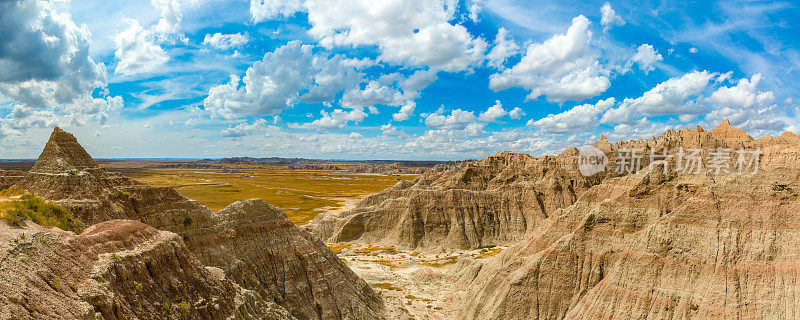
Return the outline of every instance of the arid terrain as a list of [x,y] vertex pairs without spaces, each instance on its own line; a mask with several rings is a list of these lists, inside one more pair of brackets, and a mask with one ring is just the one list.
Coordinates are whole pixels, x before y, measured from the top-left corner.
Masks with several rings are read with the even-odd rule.
[[[37,162],[28,170],[0,171],[3,250],[0,319],[80,318],[132,318],[409,319],[788,319],[800,314],[795,297],[798,259],[797,228],[800,139],[794,132],[756,140],[724,121],[711,131],[698,128],[667,132],[651,139],[610,143],[603,137],[593,146],[611,155],[605,170],[586,178],[578,172],[579,150],[571,148],[556,156],[537,157],[505,151],[479,161],[431,167],[421,175],[366,174],[326,170],[252,169],[246,172],[214,169],[156,169],[119,162],[109,170],[95,163],[72,135],[56,128]],[[708,157],[722,149],[758,150],[753,159],[732,157],[716,163],[724,169],[668,170],[684,158],[659,161],[643,158],[641,171],[616,170],[623,154],[614,151],[636,149],[691,148]],[[737,169],[746,162],[750,167],[742,173]]]

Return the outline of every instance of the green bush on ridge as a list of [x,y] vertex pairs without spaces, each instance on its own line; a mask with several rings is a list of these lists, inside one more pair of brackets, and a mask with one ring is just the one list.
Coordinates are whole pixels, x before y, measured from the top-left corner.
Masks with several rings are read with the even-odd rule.
[[18,199],[13,201],[4,212],[0,213],[4,221],[11,225],[17,226],[21,226],[26,219],[43,226],[54,226],[67,231],[80,232],[80,221],[72,216],[67,210],[55,203],[29,194],[24,194]]

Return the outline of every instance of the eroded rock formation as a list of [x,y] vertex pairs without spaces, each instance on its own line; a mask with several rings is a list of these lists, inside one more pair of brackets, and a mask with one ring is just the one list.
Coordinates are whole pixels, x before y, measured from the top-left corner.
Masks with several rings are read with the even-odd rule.
[[[800,302],[794,293],[798,290],[798,243],[800,204],[797,191],[800,186],[800,147],[791,133],[754,140],[725,121],[713,130],[670,131],[658,138],[618,143],[612,149],[636,146],[664,147],[760,147],[763,152],[760,169],[756,175],[729,173],[710,173],[692,174],[670,170],[665,175],[659,164],[651,171],[609,178],[582,194],[576,203],[561,210],[540,223],[527,238],[485,263],[463,264],[457,269],[463,286],[469,288],[457,318],[478,319],[788,319],[799,317]],[[674,169],[674,160],[667,163]]]
[[136,221],[114,220],[92,226],[79,235],[53,228],[46,228],[31,224],[24,228],[12,228],[0,222],[0,319],[176,319],[181,318],[204,319],[253,318],[294,319],[288,311],[252,291],[246,290],[227,279],[221,270],[203,266],[188,250],[179,236],[173,233],[158,230]]
[[411,182],[401,181],[394,186],[363,200],[353,209],[342,214],[332,215],[321,214],[310,224],[310,229],[321,237],[332,242],[351,241],[378,243],[412,249],[433,249],[437,248],[462,249],[513,243],[521,239],[558,209],[571,205],[579,195],[600,181],[602,177],[584,178],[577,170],[577,151],[573,148],[558,156],[548,156],[537,158],[524,154],[501,152],[488,158],[443,171],[431,170]]
[[[215,268],[214,274],[222,272],[253,299],[278,303],[298,319],[374,319],[381,316],[383,309],[382,301],[363,280],[357,276],[322,242],[293,225],[282,211],[260,200],[240,201],[217,213],[169,188],[156,188],[123,176],[109,172],[97,165],[72,135],[56,127],[36,164],[16,185],[36,195],[53,201],[63,206],[88,225],[99,223],[106,226],[113,219],[135,219],[159,229],[174,232],[173,236],[185,239],[192,259],[197,259],[203,265]],[[141,277],[148,281],[148,275],[125,272],[121,277],[129,280]],[[95,298],[104,301],[114,298],[113,289],[110,299],[106,295]],[[165,255],[161,260],[178,258]],[[93,225],[87,232],[99,227]],[[185,290],[194,290],[189,285]]]

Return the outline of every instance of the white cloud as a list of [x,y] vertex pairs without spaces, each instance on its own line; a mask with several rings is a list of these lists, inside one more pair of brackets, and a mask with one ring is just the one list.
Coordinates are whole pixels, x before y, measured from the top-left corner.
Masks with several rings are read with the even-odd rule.
[[473,138],[474,137],[478,137],[483,135],[484,133],[483,129],[486,125],[483,123],[470,123],[463,129],[465,136]]
[[114,55],[118,62],[115,73],[125,75],[145,74],[157,70],[169,61],[169,57],[160,44],[174,44],[177,39],[184,43],[188,42],[188,38],[183,34],[179,32],[180,24],[182,20],[184,5],[196,5],[197,0],[151,0],[151,4],[155,7],[160,16],[156,24],[146,28],[141,25],[137,20],[125,18],[121,24],[122,28],[113,38],[115,49]]
[[298,11],[304,11],[304,0],[251,0],[250,5],[251,21],[256,23],[280,17],[288,17]]
[[504,69],[504,64],[508,57],[518,54],[520,49],[518,44],[509,36],[508,32],[505,28],[501,27],[498,31],[491,50],[487,55],[487,65],[501,70]]
[[445,116],[443,108],[441,108],[433,113],[427,115],[425,119],[425,124],[430,127],[441,128],[451,130],[464,130],[468,124],[472,123],[478,120],[472,111],[466,111],[459,109],[455,109],[451,111],[450,115]]
[[151,0],[152,3],[160,13],[160,18],[157,23],[153,28],[154,31],[162,35],[168,35],[177,34],[180,23],[182,19],[182,6],[184,2],[191,3],[195,3],[197,0],[190,0],[186,1],[178,0]]
[[349,91],[344,93],[341,102],[342,106],[347,107],[359,107],[370,106],[379,104],[384,105],[397,106],[402,105],[405,101],[403,93],[397,90],[381,84],[373,80],[368,83],[364,89],[355,88]]
[[744,78],[739,80],[736,86],[730,87],[721,87],[711,94],[705,101],[722,107],[736,107],[740,108],[765,107],[773,103],[775,99],[773,92],[769,91],[763,92],[757,90],[758,85],[762,78],[762,74],[755,74],[750,79]]
[[240,137],[252,134],[259,130],[263,129],[266,125],[266,120],[262,119],[257,120],[252,123],[244,122],[238,124],[234,127],[230,127],[221,131],[221,135],[224,137],[234,137],[232,138]]
[[609,2],[605,2],[600,10],[602,15],[601,16],[601,23],[604,27],[604,31],[607,31],[612,25],[621,26],[625,24],[625,21],[618,15],[616,13],[612,8]]
[[155,42],[154,34],[144,28],[135,20],[127,19],[122,23],[126,25],[123,30],[115,35],[114,40],[116,48],[115,57],[118,61],[115,71],[116,74],[131,75],[147,73],[158,69],[167,62],[169,58],[165,51],[158,45]]
[[348,111],[340,109],[336,109],[330,113],[324,110],[320,111],[322,117],[312,122],[292,127],[299,128],[310,128],[323,129],[344,128],[350,121],[358,123],[368,116],[363,110],[363,108],[358,108]]
[[479,22],[480,18],[479,15],[482,10],[482,6],[477,3],[472,3],[469,7],[469,19],[475,23]]
[[637,52],[632,56],[627,65],[628,68],[634,63],[638,64],[639,68],[646,73],[650,71],[654,70],[654,64],[659,61],[662,61],[663,59],[662,55],[657,52],[652,45],[648,44],[642,44],[637,48]]
[[686,101],[691,97],[696,96],[703,91],[716,74],[705,71],[695,71],[676,78],[671,78],[659,84],[636,99],[625,98],[618,108],[610,109],[605,112],[601,121],[605,123],[623,123],[632,121],[642,116],[693,114],[699,114],[708,110],[692,101]]
[[514,87],[520,87],[530,90],[529,99],[534,99],[543,95],[550,101],[560,102],[568,100],[581,100],[595,96],[605,91],[611,85],[608,76],[609,72],[597,61],[597,53],[590,48],[589,44],[592,34],[588,29],[590,23],[588,19],[581,15],[572,19],[572,24],[565,34],[559,34],[541,43],[530,44],[520,62],[511,68],[490,76],[490,88],[496,91]]
[[391,137],[408,138],[409,136],[404,131],[399,129],[395,127],[391,124],[381,125],[380,130],[381,130],[383,135],[386,136]]
[[249,38],[247,34],[236,33],[234,34],[227,34],[215,33],[213,34],[206,34],[204,40],[202,44],[211,46],[217,49],[224,50],[236,47],[241,47],[249,41]]
[[406,79],[402,81],[401,85],[402,89],[406,92],[417,92],[427,87],[431,84],[437,80],[437,76],[436,71],[430,70],[418,70]]
[[518,119],[527,114],[521,109],[522,108],[516,107],[509,112],[509,117],[513,119]]
[[594,128],[599,122],[599,117],[603,112],[612,107],[616,102],[615,98],[611,97],[604,100],[600,100],[595,104],[585,104],[576,106],[569,110],[558,114],[551,114],[541,119],[534,121],[532,120],[528,122],[528,126],[533,126],[539,128],[542,132],[567,134],[579,131],[588,131]]
[[486,42],[480,38],[475,38],[461,25],[454,25],[449,22],[454,19],[457,5],[451,1],[407,0],[379,1],[367,0],[310,0],[305,2],[311,28],[308,33],[319,40],[322,45],[328,48],[336,46],[378,46],[381,60],[389,63],[407,66],[429,66],[435,69],[447,71],[458,71],[465,70],[481,62],[486,48]]
[[[336,55],[329,59],[325,54],[313,54],[311,45],[303,45],[298,41],[292,41],[272,52],[265,54],[262,60],[256,62],[245,71],[245,76],[241,79],[236,75],[232,75],[228,83],[212,87],[203,103],[213,116],[222,116],[229,119],[241,116],[256,116],[273,115],[301,100],[311,103],[327,101],[333,98],[336,93],[354,86],[361,80],[361,75],[351,67],[342,66],[343,57]],[[308,88],[308,92],[300,97],[300,91]]]
[[481,113],[478,119],[485,122],[493,122],[497,119],[508,115],[508,111],[504,110],[500,101],[496,99],[496,103],[492,106],[488,108],[485,112]]
[[0,122],[3,131],[19,134],[30,128],[70,123],[80,125],[89,120],[106,121],[122,108],[122,98],[107,96],[106,67],[101,63],[95,63],[89,54],[91,41],[88,29],[85,25],[77,26],[62,5],[48,1],[0,1],[0,47],[0,67],[3,71],[0,75],[0,96],[5,96],[12,101],[9,105],[12,112]]
[[697,53],[698,51],[699,50],[695,47],[693,47],[689,49],[689,52],[692,53]]
[[407,120],[412,116],[416,106],[417,105],[413,102],[409,102],[411,103],[404,104],[401,108],[397,113],[393,114],[393,119],[396,121],[403,121]]

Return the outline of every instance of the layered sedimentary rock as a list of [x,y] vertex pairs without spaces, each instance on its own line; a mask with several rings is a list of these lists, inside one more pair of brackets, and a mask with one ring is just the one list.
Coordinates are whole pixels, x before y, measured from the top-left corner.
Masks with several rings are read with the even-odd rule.
[[54,201],[68,209],[74,216],[80,219],[88,226],[96,223],[113,219],[127,219],[140,220],[159,228],[170,225],[179,225],[185,217],[200,219],[211,212],[199,203],[182,196],[171,188],[156,188],[121,175],[109,172],[97,164],[72,135],[56,127],[37,161],[29,172],[16,185],[35,195]]
[[235,202],[215,215],[216,222],[202,232],[204,235],[190,238],[190,243],[199,258],[209,264],[224,269],[231,278],[249,288],[253,288],[266,297],[270,297],[301,319],[378,319],[383,312],[381,300],[367,284],[350,270],[328,247],[308,232],[299,230],[281,210],[260,199]]
[[537,158],[524,154],[502,152],[482,160],[444,171],[430,170],[412,182],[400,181],[394,186],[363,200],[352,210],[336,215],[319,215],[309,226],[314,233],[332,242],[351,241],[378,243],[413,249],[418,248],[425,249],[446,248],[466,249],[492,245],[511,244],[521,239],[558,209],[571,205],[577,197],[593,185],[601,181],[602,177],[584,178],[576,169],[577,150],[573,148],[560,155]]
[[36,195],[57,202],[89,225],[118,218],[138,220],[159,229],[177,233],[188,245],[188,249],[205,266],[214,267],[256,298],[278,303],[298,319],[375,319],[383,313],[382,301],[362,279],[352,273],[340,259],[321,242],[292,224],[282,211],[260,200],[238,202],[217,213],[169,188],[156,188],[123,176],[109,172],[97,165],[72,135],[56,128],[36,164],[16,185]]
[[293,319],[289,312],[270,301],[264,300],[255,292],[243,289],[229,280],[221,270],[205,267],[190,253],[179,236],[173,233],[158,230],[136,221],[114,220],[90,227],[79,235],[53,228],[45,228],[31,224],[24,228],[11,228],[4,223],[0,224],[0,319],[174,319],[181,318],[204,319],[250,318]]
[[[657,138],[619,143],[609,147],[616,150],[637,146],[663,147],[760,148],[763,153],[758,173],[738,175],[732,163],[729,173],[702,172],[698,174],[662,170],[661,164],[654,165],[654,170],[609,178],[582,194],[576,203],[543,220],[527,238],[486,263],[464,264],[458,268],[462,283],[468,290],[457,318],[482,319],[789,319],[800,317],[800,301],[797,297],[800,259],[800,235],[798,191],[800,187],[800,147],[791,133],[754,140],[725,121],[712,131],[698,129],[668,132]],[[668,163],[669,169],[677,165],[673,158]]]
[[9,188],[15,185],[21,181],[26,175],[26,173],[21,171],[5,170],[0,170],[0,190]]

